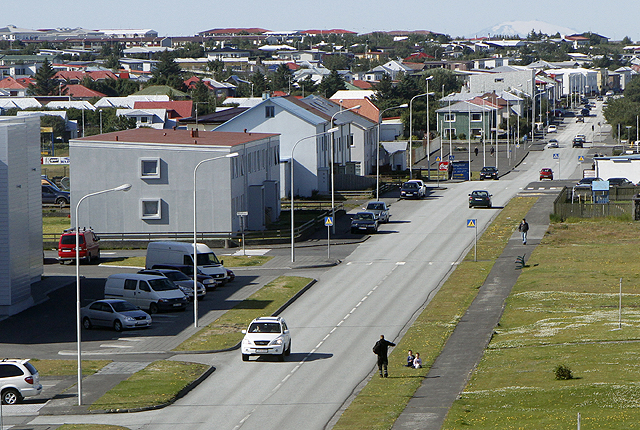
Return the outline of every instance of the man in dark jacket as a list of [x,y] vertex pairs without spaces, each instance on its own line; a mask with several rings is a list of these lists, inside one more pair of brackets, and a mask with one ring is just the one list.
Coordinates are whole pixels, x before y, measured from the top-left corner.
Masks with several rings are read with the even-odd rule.
[[529,226],[524,217],[518,227],[518,230],[521,231],[523,244],[526,245],[527,241],[527,233],[529,229]]
[[[377,355],[377,360],[379,371],[380,377],[388,377],[388,360],[387,351],[389,346],[395,346],[395,344],[384,339],[384,335],[380,335],[380,340],[377,341],[373,348],[373,352]],[[384,369],[384,376],[383,373],[383,367]]]

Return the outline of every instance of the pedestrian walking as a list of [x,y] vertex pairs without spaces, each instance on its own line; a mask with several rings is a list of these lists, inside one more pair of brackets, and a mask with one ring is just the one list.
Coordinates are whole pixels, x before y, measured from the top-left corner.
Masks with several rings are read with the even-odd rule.
[[[384,335],[380,335],[380,339],[376,343],[373,348],[373,352],[377,355],[377,361],[379,372],[380,377],[388,377],[388,357],[387,355],[389,346],[395,346],[395,344],[384,339]],[[384,374],[382,373],[384,369]]]
[[408,350],[407,362],[406,367],[413,367],[413,365],[415,357],[413,354],[412,350]]
[[475,146],[474,151],[475,156],[478,156],[479,151],[477,146],[476,148]]
[[418,352],[417,351],[413,362],[413,367],[417,369],[422,367],[422,361]]
[[490,149],[490,153],[492,157],[494,154],[494,148],[493,145]]
[[524,220],[524,217],[518,227],[518,230],[521,231],[523,244],[526,245],[527,241],[527,233],[529,229],[529,226],[525,218]]

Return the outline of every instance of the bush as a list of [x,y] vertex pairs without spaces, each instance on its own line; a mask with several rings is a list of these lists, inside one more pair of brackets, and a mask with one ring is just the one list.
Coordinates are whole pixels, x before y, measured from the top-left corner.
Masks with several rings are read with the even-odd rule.
[[557,365],[554,371],[556,380],[568,380],[573,379],[573,377],[572,372],[570,368],[564,365]]
[[558,214],[554,213],[550,213],[549,217],[551,223],[559,223],[563,222],[562,216]]

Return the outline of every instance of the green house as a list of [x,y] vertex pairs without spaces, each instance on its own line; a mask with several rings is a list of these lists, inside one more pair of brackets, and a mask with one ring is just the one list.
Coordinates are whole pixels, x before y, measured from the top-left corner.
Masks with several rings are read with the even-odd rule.
[[488,102],[479,105],[476,100],[472,101],[464,101],[445,106],[436,110],[438,131],[443,139],[456,138],[463,136],[467,138],[470,136],[477,138],[481,136],[489,136],[490,131],[496,129],[498,110],[494,105]]

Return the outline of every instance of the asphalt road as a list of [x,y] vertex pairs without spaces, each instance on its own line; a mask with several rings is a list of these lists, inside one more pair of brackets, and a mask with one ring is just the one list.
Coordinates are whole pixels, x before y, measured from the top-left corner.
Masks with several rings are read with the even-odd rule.
[[[578,181],[582,168],[578,163],[578,156],[587,154],[590,148],[574,149],[569,145],[573,136],[591,125],[589,119],[583,125],[567,120],[556,134],[561,147],[556,150],[532,152],[518,168],[498,181],[447,183],[446,189],[434,190],[425,201],[396,201],[392,206],[392,222],[383,226],[378,234],[353,249],[340,265],[315,274],[319,281],[282,314],[289,324],[292,334],[292,354],[284,363],[264,359],[242,362],[238,351],[198,356],[198,360],[216,367],[216,372],[183,399],[162,410],[122,415],[38,417],[31,423],[98,423],[123,425],[133,429],[254,429],[273,428],[286,429],[328,429],[357,389],[372,373],[375,363],[371,348],[381,333],[394,342],[433,294],[473,243],[473,231],[466,227],[466,219],[475,218],[480,232],[487,227],[502,206],[517,194],[543,192],[552,182],[537,185],[539,168],[552,167],[558,178]],[[468,209],[467,196],[473,189],[487,189],[493,194],[495,209]],[[554,153],[560,154],[560,165],[553,158]]]

